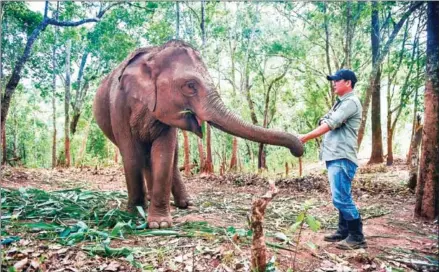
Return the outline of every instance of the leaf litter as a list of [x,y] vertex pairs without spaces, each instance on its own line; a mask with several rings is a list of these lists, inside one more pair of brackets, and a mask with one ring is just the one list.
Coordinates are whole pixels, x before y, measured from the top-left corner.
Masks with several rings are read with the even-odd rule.
[[[127,197],[123,183],[108,191],[99,190],[102,184],[93,184],[94,180],[121,180],[123,176],[119,169],[66,169],[51,176],[51,171],[40,174],[35,170],[6,168],[7,175],[2,181],[2,187],[10,185],[4,180],[18,183],[16,188],[2,188],[2,269],[14,269],[18,271],[207,271],[250,271],[250,246],[252,234],[248,225],[248,216],[252,201],[268,184],[268,180],[260,175],[236,173],[222,176],[198,176],[187,178],[187,184],[196,205],[188,210],[173,208],[172,214],[175,224],[172,228],[164,230],[148,230],[146,222],[147,212],[138,206],[138,214],[131,214],[125,211]],[[434,239],[438,237],[431,230],[432,226],[414,221],[400,223],[401,203],[412,208],[413,195],[407,191],[394,171],[378,169],[361,172],[354,182],[354,196],[360,202],[360,208],[365,220],[366,235],[368,228],[379,226],[383,230],[372,229],[368,238],[369,247],[367,251],[340,252],[331,244],[321,242],[324,231],[312,232],[314,220],[305,225],[299,245],[296,231],[291,228],[298,220],[306,200],[313,199],[308,212],[311,217],[329,231],[336,227],[336,215],[331,205],[327,180],[323,173],[300,177],[277,178],[276,183],[282,192],[268,205],[265,221],[266,238],[270,256],[266,271],[285,271],[292,266],[292,253],[297,252],[296,271],[383,271],[436,270],[438,265],[431,256],[437,256],[438,252]],[[414,234],[415,238],[405,238],[402,232]],[[44,186],[54,185],[57,190],[51,191]],[[51,177],[50,181],[44,182],[40,176]],[[78,173],[82,174],[83,179],[75,179]],[[29,184],[39,188],[25,188]],[[419,229],[417,234],[410,228]],[[395,182],[388,182],[389,176]]]

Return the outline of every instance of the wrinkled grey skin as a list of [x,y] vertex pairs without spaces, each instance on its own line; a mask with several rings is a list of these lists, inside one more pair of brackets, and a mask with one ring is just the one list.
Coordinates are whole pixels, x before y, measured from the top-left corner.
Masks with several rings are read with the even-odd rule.
[[[190,202],[177,165],[177,128],[192,131],[202,138],[201,122],[206,121],[216,128],[239,137],[262,143],[287,147],[294,156],[301,156],[304,148],[296,136],[288,133],[261,128],[243,121],[226,108],[215,89],[209,74],[197,51],[184,42],[173,40],[159,47],[142,48],[135,51],[108,76],[102,82],[97,92],[94,103],[94,115],[99,126],[107,137],[118,147],[122,155],[128,191],[128,204],[130,209],[138,205],[146,207],[147,199],[151,202],[148,209],[148,224],[150,228],[166,228],[172,225],[170,213],[170,195],[172,191],[176,206],[186,208]],[[186,114],[188,109],[195,114]],[[144,185],[146,179],[147,191]]]

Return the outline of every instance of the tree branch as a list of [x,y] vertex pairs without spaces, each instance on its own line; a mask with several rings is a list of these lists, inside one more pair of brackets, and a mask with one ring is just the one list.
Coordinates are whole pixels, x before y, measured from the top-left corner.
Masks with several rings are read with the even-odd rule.
[[67,27],[72,27],[81,25],[86,23],[97,22],[100,20],[97,18],[93,18],[85,19],[78,21],[74,22],[70,21],[58,21],[54,19],[50,18],[46,18],[45,20],[47,24],[58,26]]

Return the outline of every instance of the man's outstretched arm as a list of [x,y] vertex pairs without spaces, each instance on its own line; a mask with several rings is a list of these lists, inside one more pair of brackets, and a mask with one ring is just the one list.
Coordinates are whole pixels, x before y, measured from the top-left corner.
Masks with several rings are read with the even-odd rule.
[[308,141],[318,137],[330,131],[330,128],[327,123],[323,122],[322,124],[312,131],[306,134],[302,135],[299,136],[299,140],[303,143],[305,143]]

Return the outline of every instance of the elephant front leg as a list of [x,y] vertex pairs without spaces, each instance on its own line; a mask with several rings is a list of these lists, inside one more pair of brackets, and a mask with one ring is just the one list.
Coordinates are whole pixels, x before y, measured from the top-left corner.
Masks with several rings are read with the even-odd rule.
[[178,165],[178,142],[176,145],[173,169],[172,186],[172,192],[174,199],[174,205],[180,208],[186,208],[193,205],[192,201],[190,199],[184,184],[182,180]]
[[146,207],[145,195],[146,191],[144,179],[142,173],[143,164],[142,166],[143,159],[141,154],[137,154],[136,150],[125,150],[122,151],[124,167],[125,175],[127,184],[128,196],[128,210],[132,212],[136,212],[136,206]]
[[172,226],[172,219],[170,213],[170,197],[171,191],[174,160],[176,141],[176,129],[170,127],[167,131],[163,131],[159,138],[156,139],[153,143],[151,151],[152,178],[153,180],[152,193],[150,193],[151,200],[148,212],[148,224],[149,228],[167,228]]

